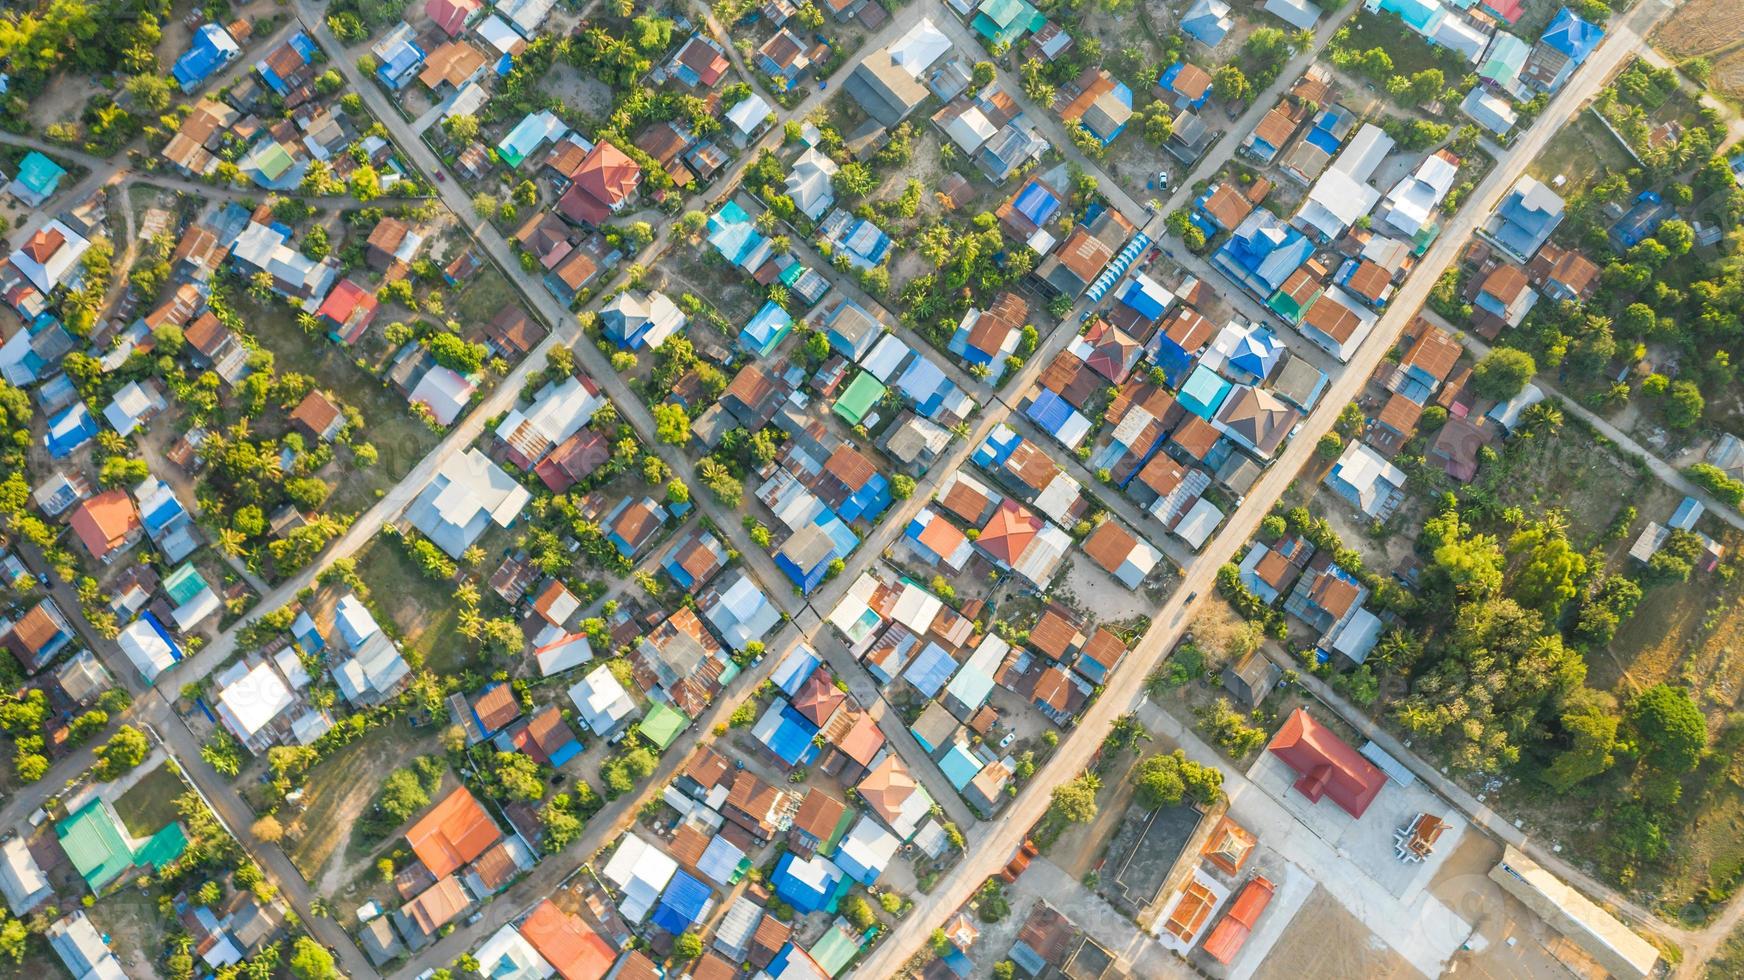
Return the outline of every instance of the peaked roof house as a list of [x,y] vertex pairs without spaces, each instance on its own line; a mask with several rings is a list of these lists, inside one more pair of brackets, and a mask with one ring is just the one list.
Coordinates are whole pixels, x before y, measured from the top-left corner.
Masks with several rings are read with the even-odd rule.
[[625,349],[658,349],[668,337],[684,329],[687,321],[685,315],[665,293],[658,291],[647,293],[626,290],[616,296],[600,310],[600,322],[606,336]]
[[814,147],[810,147],[797,159],[785,180],[786,191],[799,211],[814,222],[820,219],[834,204],[832,179],[839,169],[835,161]]
[[81,258],[90,245],[88,240],[56,217],[37,230],[8,256],[11,264],[45,295],[50,295],[60,286],[73,287],[82,275]]
[[1559,9],[1528,57],[1521,73],[1527,84],[1541,91],[1550,92],[1560,89],[1597,46],[1603,36],[1602,28],[1583,19],[1566,6]]
[[18,166],[17,174],[7,185],[6,191],[27,207],[41,207],[58,190],[59,182],[66,172],[59,164],[40,152],[33,150],[25,154]]
[[1335,287],[1319,294],[1307,308],[1298,326],[1306,337],[1342,362],[1348,362],[1378,322],[1379,316],[1339,288]]
[[1221,0],[1195,0],[1180,20],[1180,30],[1207,47],[1215,48],[1234,26],[1229,5]]
[[895,42],[886,47],[867,54],[844,83],[844,91],[860,105],[877,123],[886,127],[895,127],[928,96],[928,91],[920,76],[951,47],[950,41],[928,17],[923,17]]
[[1313,719],[1304,708],[1297,707],[1268,744],[1268,752],[1276,756],[1298,774],[1294,789],[1313,802],[1328,798],[1356,820],[1361,818],[1387,781],[1386,774],[1335,734]]
[[457,558],[481,536],[491,523],[506,528],[512,524],[531,497],[530,492],[475,448],[445,461],[431,481],[407,509],[407,519],[449,555]]
[[569,688],[568,695],[576,707],[582,723],[598,737],[608,738],[625,728],[636,709],[635,703],[606,665],[602,664]]
[[1213,256],[1212,262],[1236,282],[1262,298],[1270,298],[1314,251],[1314,246],[1304,235],[1267,210],[1255,208]]
[[1362,513],[1373,520],[1384,521],[1397,507],[1403,499],[1403,490],[1407,477],[1406,473],[1359,440],[1349,445],[1324,479],[1324,483]]
[[132,547],[143,536],[144,528],[132,499],[124,489],[114,488],[80,502],[71,512],[68,523],[90,554],[105,565]]
[[221,67],[240,55],[241,48],[225,27],[215,22],[208,21],[196,29],[190,43],[190,48],[178,58],[172,67],[171,73],[184,93],[192,93]]
[[9,624],[0,633],[0,642],[10,649],[26,672],[34,674],[45,666],[75,639],[73,628],[51,597],[45,597],[16,621]]
[[855,788],[861,800],[873,814],[902,841],[910,840],[931,811],[933,800],[895,755],[887,752],[883,761],[873,767]]
[[1564,217],[1564,200],[1550,188],[1529,175],[1522,175],[1479,231],[1479,236],[1519,264],[1527,264],[1548,240]]
[[573,177],[569,188],[558,201],[557,207],[564,215],[579,224],[597,226],[624,208],[640,184],[642,177],[640,165],[609,141],[601,140],[587,153]]
[[668,72],[683,84],[693,88],[713,88],[725,74],[729,67],[729,62],[722,47],[711,38],[695,32],[675,53],[667,67]]
[[1068,125],[1076,123],[1082,126],[1107,147],[1120,135],[1133,112],[1133,95],[1128,87],[1102,68],[1087,68],[1073,83],[1076,92],[1060,110],[1060,116]]

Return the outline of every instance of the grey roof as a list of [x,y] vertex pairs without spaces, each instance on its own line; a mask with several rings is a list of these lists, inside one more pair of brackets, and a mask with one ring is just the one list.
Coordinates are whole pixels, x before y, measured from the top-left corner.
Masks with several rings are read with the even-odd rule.
[[870,54],[858,65],[844,84],[845,91],[873,118],[886,127],[897,125],[928,96],[928,90],[903,68],[892,61],[887,49],[881,49]]

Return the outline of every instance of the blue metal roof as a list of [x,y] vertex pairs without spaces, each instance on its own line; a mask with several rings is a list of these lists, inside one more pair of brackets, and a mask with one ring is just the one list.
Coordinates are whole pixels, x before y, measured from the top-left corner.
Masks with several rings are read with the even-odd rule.
[[807,679],[821,663],[821,658],[808,646],[800,644],[788,653],[775,668],[770,679],[784,694],[790,697],[796,695]]
[[903,677],[927,698],[933,697],[946,683],[959,665],[942,646],[930,641],[904,672]]
[[49,420],[45,444],[52,458],[64,458],[92,439],[98,433],[98,426],[85,404],[81,400]]
[[703,916],[712,898],[712,894],[708,886],[680,868],[674,875],[668,884],[653,914],[654,924],[677,936],[685,932]]
[[818,729],[783,698],[778,709],[773,705],[769,710],[777,711],[777,724],[763,731],[761,738],[767,748],[787,765],[803,765],[818,752],[812,740],[818,733]]
[[1038,425],[1045,432],[1060,432],[1076,410],[1057,394],[1050,389],[1042,389],[1025,410],[1025,415]]
[[1572,62],[1578,65],[1592,52],[1604,34],[1599,26],[1585,21],[1565,6],[1561,8],[1540,39],[1540,43],[1567,56]]
[[1024,438],[1009,426],[1002,423],[994,429],[972,454],[973,463],[984,468],[991,469],[1001,466],[1015,449],[1023,443]]
[[1146,319],[1156,320],[1164,312],[1166,300],[1152,291],[1152,287],[1161,289],[1160,285],[1142,274],[1127,283],[1126,288],[1120,292],[1117,300]]
[[[821,856],[815,856],[808,861],[799,861],[793,852],[782,854],[772,877],[777,896],[802,914],[825,910],[833,899],[836,886],[842,881],[843,873],[835,863]],[[809,878],[802,878],[794,869],[794,864],[800,864],[806,872],[821,872],[815,885]]]

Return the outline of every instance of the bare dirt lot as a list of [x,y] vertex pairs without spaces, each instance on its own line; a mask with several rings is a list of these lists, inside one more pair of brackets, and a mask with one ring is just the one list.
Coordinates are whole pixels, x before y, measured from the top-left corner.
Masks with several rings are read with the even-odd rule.
[[1654,37],[1654,44],[1671,57],[1684,58],[1710,54],[1737,46],[1744,41],[1744,9],[1734,0],[1691,0],[1681,5],[1669,20],[1662,25]]
[[1269,956],[1253,975],[1254,980],[1295,980],[1306,977],[1362,977],[1368,980],[1415,980],[1420,974],[1402,958],[1386,946],[1321,887],[1317,887],[1274,946]]

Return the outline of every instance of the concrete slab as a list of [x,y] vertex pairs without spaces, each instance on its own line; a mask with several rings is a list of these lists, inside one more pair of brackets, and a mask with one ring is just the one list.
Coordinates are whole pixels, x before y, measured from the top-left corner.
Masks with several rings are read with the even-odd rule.
[[[1271,752],[1263,752],[1247,773],[1249,779],[1273,797],[1287,810],[1394,897],[1409,904],[1432,881],[1443,860],[1457,847],[1470,823],[1449,804],[1441,800],[1420,783],[1404,786],[1389,780],[1358,821],[1328,799],[1315,804],[1291,788],[1298,776]],[[1437,842],[1435,852],[1419,864],[1399,861],[1394,850],[1394,831],[1408,825],[1418,814],[1426,812],[1438,816],[1450,825]]]

